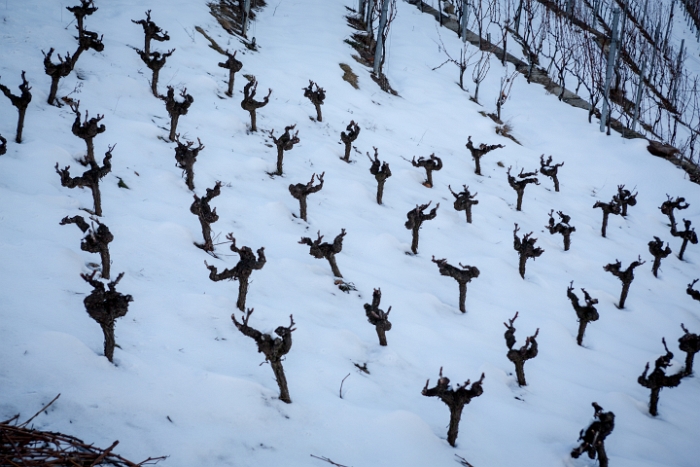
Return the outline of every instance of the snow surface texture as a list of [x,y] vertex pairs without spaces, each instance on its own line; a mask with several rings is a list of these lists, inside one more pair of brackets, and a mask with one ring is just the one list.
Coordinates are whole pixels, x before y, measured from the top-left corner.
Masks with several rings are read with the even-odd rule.
[[[682,323],[700,333],[700,304],[685,294],[686,283],[699,276],[700,247],[689,245],[683,262],[676,257],[680,246],[658,208],[667,195],[684,196],[692,206],[676,215],[700,223],[700,187],[687,181],[683,171],[647,153],[644,141],[607,137],[586,122],[586,112],[574,109],[519,77],[504,112],[522,146],[494,134],[494,123],[476,112],[493,110],[502,69],[495,59],[480,92],[483,109],[455,84],[456,68],[431,69],[443,61],[434,19],[401,0],[388,42],[385,71],[400,98],[381,92],[344,41],[352,32],[344,18],[353,2],[321,0],[272,1],[251,26],[260,51],[252,54],[219,27],[203,1],[96,2],[99,10],[86,20],[86,28],[104,34],[105,52],[82,54],[75,72],[61,81],[58,94],[80,100],[81,110],[103,114],[107,131],[94,139],[98,158],[115,142],[113,170],[102,182],[104,222],[112,230],[112,274],[126,273],[117,290],[134,296],[128,315],[116,322],[115,366],[102,355],[102,334],[81,303],[91,288],[80,278],[99,257],[79,250],[79,229],[58,222],[93,206],[89,191],[63,188],[53,167],[57,163],[79,173],[85,143],[71,134],[72,112],[46,105],[50,81],[43,71],[41,50],[72,51],[76,48],[68,1],[11,0],[0,6],[0,77],[15,93],[24,69],[34,92],[21,145],[13,143],[17,112],[5,98],[0,99],[0,131],[10,142],[0,161],[0,314],[0,417],[25,419],[60,392],[61,398],[33,423],[37,429],[65,432],[104,447],[119,439],[118,453],[134,461],[168,454],[162,465],[323,466],[312,454],[352,467],[454,465],[456,453],[477,466],[590,466],[596,461],[569,458],[579,432],[591,421],[593,400],[616,414],[616,427],[606,444],[612,467],[696,466],[700,455],[700,380],[696,375],[661,393],[658,418],[647,414],[649,391],[635,382],[645,365],[663,354],[662,336],[676,355],[669,373],[681,370],[684,354],[676,349]],[[272,372],[253,342],[236,330],[232,322],[238,283],[209,281],[204,260],[222,269],[239,261],[225,243],[217,246],[218,261],[193,245],[202,240],[197,218],[188,211],[193,197],[174,162],[174,144],[166,142],[168,121],[164,105],[150,94],[150,73],[130,46],[142,47],[142,29],[129,20],[143,18],[145,9],[171,37],[170,43],[152,43],[155,50],[177,49],[161,72],[160,87],[187,88],[195,103],[178,124],[182,137],[206,144],[195,166],[196,194],[222,180],[222,194],[212,202],[221,218],[213,227],[219,243],[232,231],[240,246],[265,247],[267,265],[253,274],[247,305],[256,308],[249,325],[267,332],[295,318],[294,344],[284,363],[293,404],[281,403]],[[420,396],[427,378],[434,386],[440,366],[455,385],[485,373],[484,394],[464,408],[456,449],[446,443],[447,407],[437,399]],[[526,189],[522,213],[515,210],[516,193],[507,185],[506,168],[535,170],[543,153],[566,163],[560,170],[561,193],[544,177]],[[517,311],[517,347],[539,327],[539,356],[525,365],[528,387],[518,388],[503,337],[503,323]],[[321,232],[329,242],[343,227],[348,232],[337,260],[344,277],[358,289],[348,294],[338,290],[326,261],[313,259],[298,239]],[[589,325],[581,348],[576,343],[577,320],[565,291],[571,280],[599,299],[600,320]],[[479,267],[481,275],[469,284],[466,315],[459,312],[457,282],[440,275],[430,256]],[[591,208],[596,200],[609,201],[620,183],[640,193],[627,218],[611,216],[606,239],[600,236],[601,210]],[[262,97],[272,87],[271,104],[258,111],[259,133],[247,135],[248,113],[240,108],[244,73],[257,76]],[[382,309],[392,308],[388,347],[380,347],[362,308],[377,287],[382,289]],[[545,254],[528,264],[525,280],[520,279],[511,233],[517,221],[523,234],[533,230]],[[227,71],[216,66],[223,59],[194,28],[198,24],[243,62],[233,100],[225,97]],[[441,204],[436,219],[423,224],[418,256],[407,255],[412,237],[404,227],[407,210],[429,201]],[[284,177],[271,178],[277,153],[264,133],[296,123],[301,143],[285,154]],[[639,255],[648,262],[636,271],[625,309],[615,308],[622,284],[602,267],[619,258],[625,267]],[[294,217],[299,208],[287,187],[325,171],[324,190],[309,197],[308,224]],[[381,207],[375,203],[376,184],[364,153],[375,147],[392,168]],[[544,231],[550,209],[563,210],[576,227],[570,251],[564,253],[562,238]],[[478,192],[473,225],[453,209],[448,184]],[[404,160],[433,153],[444,160],[432,190],[421,185],[425,173]],[[656,235],[671,243],[674,254],[662,262],[658,280],[652,275],[647,244]],[[302,91],[310,78],[327,90],[323,124],[310,120],[316,113]],[[352,118],[362,127],[350,165],[343,162],[339,135]],[[480,178],[464,145],[469,135],[477,143],[507,145],[483,158]],[[359,91],[343,81],[339,63],[349,63],[359,75]],[[459,39],[441,30],[444,43],[458,50]],[[366,363],[371,374],[360,373],[352,363]],[[120,176],[130,189],[118,188]]]

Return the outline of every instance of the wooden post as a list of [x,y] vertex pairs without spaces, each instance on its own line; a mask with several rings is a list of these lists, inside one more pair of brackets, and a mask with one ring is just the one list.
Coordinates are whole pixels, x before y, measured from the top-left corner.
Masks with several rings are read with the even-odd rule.
[[250,0],[245,0],[244,5],[244,15],[242,29],[242,35],[247,38],[247,32],[249,23],[250,11]]
[[386,27],[388,8],[389,4],[391,0],[383,0],[379,26],[377,33],[376,47],[375,51],[374,62],[374,66],[373,71],[377,78],[379,78],[381,74],[382,68],[381,64],[383,57],[383,32]]
[[641,71],[639,77],[639,81],[635,103],[633,121],[632,126],[632,130],[636,132],[636,127],[639,116],[641,99],[642,95],[644,78],[646,66],[646,59],[642,65]]
[[616,6],[613,11],[611,42],[609,48],[609,53],[608,57],[602,107],[600,125],[600,131],[604,133],[610,111],[609,100],[610,85],[613,73],[613,68],[618,40],[618,23],[620,11]]

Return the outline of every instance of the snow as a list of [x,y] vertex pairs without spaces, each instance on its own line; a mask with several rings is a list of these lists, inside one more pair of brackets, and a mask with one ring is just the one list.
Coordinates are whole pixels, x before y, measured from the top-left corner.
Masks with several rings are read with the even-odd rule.
[[[58,95],[80,99],[80,109],[103,115],[107,131],[94,139],[98,158],[115,142],[112,172],[101,183],[104,219],[116,238],[110,246],[113,274],[126,273],[116,289],[135,298],[127,315],[116,323],[115,365],[102,356],[102,334],[81,303],[91,288],[78,277],[100,258],[79,249],[80,231],[58,221],[93,206],[89,190],[62,188],[53,166],[71,165],[72,175],[80,174],[84,143],[70,133],[72,111],[46,105],[50,81],[43,71],[41,50],[73,51],[77,45],[66,2],[27,0],[0,5],[0,81],[16,93],[22,69],[33,88],[22,145],[13,143],[17,111],[0,98],[0,133],[11,141],[0,161],[0,260],[4,270],[0,292],[0,417],[26,419],[60,392],[61,398],[32,423],[38,429],[64,432],[104,447],[119,439],[118,454],[137,462],[150,456],[168,455],[162,465],[323,466],[312,454],[352,467],[450,465],[458,454],[477,467],[501,465],[595,465],[594,460],[569,458],[579,432],[591,421],[593,400],[616,414],[616,427],[605,443],[613,467],[697,466],[700,386],[698,377],[685,378],[679,387],[662,391],[657,418],[647,414],[649,391],[635,382],[645,365],[663,354],[662,336],[676,355],[669,373],[680,370],[685,356],[677,347],[681,324],[700,333],[699,305],[685,293],[685,286],[699,275],[700,248],[690,244],[681,262],[676,255],[680,246],[658,208],[667,196],[684,196],[692,206],[676,216],[698,221],[700,187],[688,181],[683,171],[647,152],[644,141],[602,135],[584,112],[563,104],[539,86],[518,77],[503,114],[522,147],[494,133],[494,123],[477,111],[493,112],[502,68],[495,59],[480,92],[482,108],[459,89],[454,66],[431,70],[444,60],[434,19],[401,0],[388,42],[386,73],[399,98],[380,91],[344,41],[352,32],[344,17],[355,1],[302,0],[270,2],[251,27],[260,51],[252,53],[221,29],[203,1],[96,2],[99,10],[85,20],[86,28],[104,34],[104,53],[84,52],[74,73],[60,82]],[[240,246],[265,247],[267,265],[252,274],[247,306],[255,309],[249,325],[268,333],[295,318],[294,344],[284,363],[293,404],[281,403],[271,369],[253,343],[233,326],[238,283],[209,281],[204,261],[223,269],[239,261],[224,242],[217,246],[218,261],[192,245],[202,240],[198,220],[188,211],[193,198],[174,162],[174,143],[166,143],[169,121],[163,103],[150,94],[150,73],[131,47],[142,47],[142,29],[129,20],[143,18],[146,8],[172,40],[153,44],[153,50],[177,49],[161,72],[160,87],[186,88],[195,101],[178,126],[181,137],[205,144],[194,169],[197,194],[221,180],[223,193],[211,202],[221,219],[212,226],[220,243],[232,231]],[[449,410],[437,399],[420,396],[426,380],[435,385],[440,366],[455,385],[485,373],[484,394],[465,406],[456,449],[445,442]],[[517,347],[539,327],[539,356],[524,365],[528,386],[519,388],[504,344],[502,323],[518,312]],[[546,177],[526,188],[522,212],[515,211],[516,194],[507,184],[506,169],[533,171],[543,153],[566,163],[560,170],[560,194]],[[312,258],[298,239],[320,233],[330,242],[343,228],[348,232],[337,260],[342,275],[358,289],[346,295],[338,289],[326,261]],[[565,291],[571,280],[599,299],[600,320],[588,326],[582,347],[576,346],[577,321]],[[479,267],[482,274],[468,285],[466,316],[459,312],[457,282],[440,275],[430,256]],[[596,200],[609,201],[620,183],[640,193],[627,218],[611,215],[607,238],[600,237],[601,211],[592,207]],[[259,97],[273,88],[270,104],[258,111],[259,133],[247,134],[248,114],[240,107],[245,73],[257,76]],[[388,346],[382,349],[362,310],[376,288],[382,288],[382,309],[392,308]],[[525,280],[520,279],[512,238],[513,223],[534,235],[546,253],[528,264]],[[223,59],[193,27],[200,26],[244,63],[232,99],[225,98],[227,71],[215,65]],[[412,237],[403,225],[409,209],[426,202],[441,203],[436,219],[422,225],[418,256],[407,255]],[[648,262],[637,269],[625,310],[615,308],[622,284],[602,267],[618,258],[625,267],[639,255]],[[286,187],[325,171],[324,190],[309,197],[308,224],[294,217],[299,206]],[[302,142],[285,154],[284,177],[271,177],[277,154],[266,133],[280,134],[288,124],[296,124]],[[365,155],[375,145],[392,170],[381,207],[375,203],[376,184]],[[575,227],[571,251],[564,252],[562,238],[544,230],[551,208],[569,214]],[[453,209],[448,184],[456,190],[464,184],[479,195],[472,225]],[[423,188],[424,172],[404,160],[433,153],[442,158],[446,168],[434,174],[435,188]],[[656,235],[669,242],[675,253],[663,261],[658,279],[652,276],[647,243]],[[310,78],[327,90],[323,124],[310,120],[316,113],[302,91]],[[338,159],[344,154],[339,135],[352,118],[362,127],[350,165]],[[483,157],[480,178],[464,145],[469,134],[475,143],[507,145]],[[348,63],[359,76],[359,91],[342,80],[338,63]],[[444,29],[441,38],[452,51],[462,42]],[[370,374],[361,373],[353,364],[367,363]],[[130,189],[117,187],[120,176]]]

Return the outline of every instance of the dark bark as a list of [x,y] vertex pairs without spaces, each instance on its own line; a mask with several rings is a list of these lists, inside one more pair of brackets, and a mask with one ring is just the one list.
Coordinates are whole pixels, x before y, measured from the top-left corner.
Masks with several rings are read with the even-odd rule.
[[635,206],[637,202],[636,197],[638,193],[632,194],[630,190],[626,190],[624,185],[618,185],[618,192],[617,199],[620,205],[621,209],[621,215],[626,218],[627,214],[627,206]]
[[97,117],[89,118],[89,114],[86,110],[84,121],[81,123],[81,114],[79,110],[80,101],[69,101],[70,108],[75,113],[76,117],[72,126],[72,133],[85,141],[87,148],[87,152],[86,161],[94,160],[94,138],[99,134],[105,132],[106,128],[104,124],[98,124],[104,117],[104,115],[97,115]]
[[658,237],[654,236],[654,240],[648,243],[650,253],[654,256],[654,261],[652,271],[655,277],[658,277],[658,270],[660,266],[661,260],[669,256],[672,252],[667,242],[665,249],[662,240]]
[[524,372],[524,365],[527,360],[537,357],[538,352],[538,346],[536,339],[539,332],[539,327],[532,336],[527,337],[525,344],[519,349],[512,349],[516,342],[514,334],[516,330],[512,325],[519,315],[517,311],[515,316],[506,323],[502,323],[508,328],[504,335],[508,349],[507,358],[514,363],[516,371],[516,376],[519,386],[523,386],[527,385]]
[[94,6],[93,0],[80,0],[81,4],[76,6],[70,7],[65,8],[74,15],[76,19],[77,24],[77,28],[81,37],[84,31],[84,20],[85,16],[90,16],[99,9]]
[[573,292],[573,280],[567,290],[567,296],[570,300],[579,320],[579,325],[577,337],[577,344],[581,347],[586,327],[589,322],[596,321],[599,319],[599,315],[594,305],[598,303],[598,299],[591,298],[591,297],[585,289],[581,289],[584,295],[585,306],[580,306],[578,297]]
[[298,130],[292,135],[289,131],[294,129],[296,125],[285,126],[285,132],[278,138],[274,138],[274,130],[270,130],[270,136],[277,148],[277,171],[273,174],[283,176],[283,160],[284,152],[293,149],[294,145],[299,143],[301,141],[298,137]]
[[364,307],[368,321],[374,326],[378,336],[380,346],[387,346],[386,333],[387,331],[391,330],[392,326],[391,322],[389,322],[388,317],[391,310],[391,305],[386,312],[385,312],[379,308],[381,297],[381,289],[374,289],[372,304],[364,304]]
[[318,192],[323,188],[324,180],[324,173],[317,177],[319,184],[315,186],[313,185],[316,174],[313,173],[310,181],[306,184],[298,183],[289,185],[289,193],[300,202],[300,218],[305,221],[307,221],[307,204],[306,199],[310,194]]
[[474,199],[479,193],[470,194],[468,186],[463,185],[464,190],[459,193],[455,193],[448,184],[448,188],[452,194],[455,198],[454,209],[458,211],[466,211],[466,219],[467,223],[472,223],[472,206],[477,204],[480,202]]
[[50,48],[48,53],[41,52],[44,54],[44,61],[45,73],[51,77],[51,86],[49,96],[47,100],[48,104],[52,105],[61,106],[56,100],[56,95],[60,79],[69,75],[73,68],[72,61],[70,54],[66,52],[65,57],[61,57],[61,55],[57,54],[58,62],[57,64],[52,63],[51,58],[55,48]]
[[562,221],[556,224],[555,223],[553,216],[554,211],[552,209],[549,214],[549,220],[548,225],[545,226],[549,231],[553,235],[557,233],[561,234],[563,236],[564,244],[564,251],[569,251],[571,241],[570,239],[571,233],[576,231],[575,227],[569,225],[570,217],[561,211],[556,211]]
[[324,103],[325,97],[326,97],[324,89],[319,87],[318,84],[310,80],[309,81],[309,87],[303,88],[304,92],[304,97],[308,98],[312,103],[315,107],[317,114],[317,118],[315,119],[319,122],[322,122],[322,114],[321,107]]
[[155,52],[148,54],[144,51],[136,49],[136,51],[146,65],[152,72],[151,89],[154,96],[158,98],[163,98],[158,91],[158,83],[160,70],[163,68],[166,62],[167,58],[171,56],[175,49],[172,49],[165,53]]
[[440,368],[439,378],[436,386],[432,388],[428,389],[429,379],[422,391],[422,395],[430,397],[437,397],[447,405],[450,411],[450,422],[448,430],[447,440],[450,445],[455,447],[458,434],[459,423],[464,406],[469,403],[474,398],[483,394],[482,384],[485,376],[483,372],[478,381],[474,382],[468,389],[471,380],[467,380],[463,385],[457,385],[456,389],[451,389],[449,378],[443,376],[442,372],[442,368]]
[[649,406],[649,413],[653,416],[658,415],[658,405],[660,390],[664,387],[675,387],[679,385],[684,375],[683,371],[671,376],[665,374],[666,370],[671,364],[673,357],[673,353],[668,350],[664,338],[662,341],[666,350],[666,354],[658,358],[655,362],[655,367],[651,374],[647,375],[649,368],[649,363],[646,364],[643,374],[639,376],[638,381],[639,384],[651,390]]
[[518,224],[516,223],[513,233],[514,241],[514,249],[519,253],[519,272],[522,278],[524,279],[526,265],[526,261],[530,258],[535,259],[540,256],[541,256],[544,251],[542,248],[534,246],[537,241],[537,238],[530,238],[533,232],[524,235],[522,240],[516,235],[519,230]]
[[698,279],[694,279],[690,284],[688,284],[686,292],[689,295],[695,300],[696,300],[700,301],[700,291],[694,290],[693,287],[696,282],[698,282]]
[[226,62],[219,62],[218,66],[229,70],[228,87],[226,95],[232,98],[233,94],[235,75],[238,72],[242,69],[242,62],[235,58],[237,51],[231,54],[227,51],[226,52],[227,59]]
[[522,168],[517,177],[520,179],[517,179],[510,174],[511,166],[507,170],[508,181],[510,186],[516,191],[517,197],[516,210],[521,211],[524,192],[527,185],[533,183],[539,186],[539,182],[536,177],[537,171],[524,173]]
[[459,263],[460,269],[447,263],[447,259],[437,259],[433,256],[431,261],[437,264],[441,275],[451,277],[457,281],[459,285],[459,308],[462,313],[466,313],[465,303],[467,288],[467,284],[473,279],[479,277],[480,272],[478,268],[474,266],[466,266]]
[[22,142],[22,135],[25,116],[27,108],[32,99],[32,95],[29,91],[32,89],[25,77],[25,71],[22,71],[21,75],[22,79],[22,84],[19,85],[20,95],[16,96],[10,92],[10,90],[4,85],[0,84],[0,91],[11,101],[12,105],[16,107],[18,111],[18,121],[15,142],[19,144]]
[[265,354],[265,359],[270,362],[276,380],[280,390],[280,394],[279,399],[286,403],[291,403],[288,387],[282,364],[283,357],[290,351],[292,344],[292,332],[296,329],[292,314],[290,317],[290,324],[288,327],[278,326],[274,332],[280,337],[274,337],[270,334],[265,334],[253,328],[248,326],[248,321],[254,309],[248,309],[240,323],[236,319],[235,314],[230,315],[235,325],[244,335],[253,339],[256,343],[258,348],[258,352]]
[[683,219],[685,230],[683,231],[678,231],[675,222],[671,228],[671,234],[675,237],[679,237],[683,240],[680,251],[678,256],[680,260],[683,260],[683,256],[688,243],[697,244],[698,242],[698,238],[694,228],[691,228],[692,221],[685,219]]
[[475,162],[475,174],[482,175],[481,172],[480,160],[482,156],[496,149],[506,147],[503,145],[488,145],[481,143],[478,148],[474,147],[474,146],[471,140],[471,136],[468,136],[468,141],[466,145],[470,152]]
[[169,136],[170,141],[174,142],[176,138],[176,133],[179,116],[188,114],[188,110],[194,100],[192,96],[188,94],[186,88],[181,91],[180,95],[184,100],[180,102],[175,99],[174,90],[171,86],[167,86],[168,91],[166,96],[159,96],[165,102],[167,111],[171,118],[171,124]]
[[[378,204],[382,204],[384,185],[386,181],[392,174],[388,162],[381,162],[378,157],[378,151],[376,147],[373,147],[374,151],[374,159],[367,153],[368,157],[372,163],[370,168],[370,172],[375,178],[377,182],[377,192],[376,199]],[[346,147],[346,154],[349,158],[349,143]],[[359,126],[356,132],[359,133]],[[342,132],[341,137],[345,134]]]
[[0,156],[6,154],[7,148],[7,141],[1,134],[0,136]]
[[221,182],[217,181],[213,189],[206,188],[206,195],[201,198],[194,194],[194,200],[190,208],[191,213],[198,216],[201,225],[204,242],[203,244],[194,244],[198,247],[206,251],[211,252],[215,250],[211,236],[211,224],[218,221],[219,217],[216,212],[216,207],[212,210],[209,203],[213,198],[219,196],[221,192]]
[[659,208],[664,215],[668,216],[671,227],[675,226],[676,222],[675,220],[674,209],[683,210],[688,208],[689,204],[685,202],[685,198],[681,197],[676,197],[674,200],[671,196],[667,195],[667,201],[663,202]]
[[239,280],[239,292],[237,300],[237,309],[244,311],[250,276],[253,270],[260,270],[266,264],[266,258],[264,252],[264,247],[257,249],[257,259],[251,248],[245,246],[238,248],[232,233],[229,233],[226,238],[232,242],[230,247],[231,251],[238,253],[240,258],[238,263],[232,269],[225,269],[219,273],[216,267],[204,263],[210,271],[209,279],[213,281],[230,280]]
[[77,216],[70,217],[66,217],[61,220],[60,225],[75,224],[79,227],[82,232],[87,234],[81,242],[81,250],[92,253],[96,253],[100,254],[102,266],[101,277],[104,279],[110,279],[110,261],[109,244],[114,238],[108,227],[100,222],[97,218],[90,218],[99,225],[96,229],[89,226],[82,216]]
[[606,238],[606,231],[608,222],[608,218],[610,214],[617,215],[621,215],[621,206],[617,195],[616,194],[609,203],[605,203],[598,201],[594,204],[593,208],[601,208],[603,212],[603,218],[601,230],[601,235]]
[[190,141],[180,142],[179,135],[176,135],[175,141],[178,145],[175,149],[175,158],[177,167],[183,170],[186,177],[186,184],[190,190],[194,191],[195,187],[194,182],[194,172],[193,167],[198,155],[199,151],[205,148],[200,139],[197,139],[198,147],[192,147],[194,143]]
[[93,287],[93,291],[84,299],[84,303],[87,313],[101,326],[104,336],[104,352],[109,361],[113,363],[113,359],[114,349],[116,345],[114,337],[114,327],[116,319],[125,316],[128,311],[128,304],[133,301],[132,295],[124,295],[116,291],[116,286],[123,276],[123,271],[115,280],[108,283],[107,286],[108,290],[105,289],[105,284],[99,281],[94,279],[95,272],[91,275],[81,274],[81,277]]
[[335,277],[342,278],[342,276],[337,266],[335,258],[335,254],[342,252],[342,245],[343,239],[346,234],[345,229],[341,229],[341,233],[335,237],[334,242],[330,244],[326,242],[321,243],[323,238],[319,230],[317,240],[312,240],[308,237],[302,237],[298,243],[310,246],[309,254],[318,259],[326,258],[329,262],[333,273]]
[[429,207],[432,202],[431,200],[429,203],[421,205],[416,205],[416,208],[408,212],[407,215],[408,220],[405,224],[406,229],[412,230],[412,239],[411,250],[413,254],[417,254],[418,250],[419,235],[419,231],[424,221],[434,219],[440,204],[438,202],[436,205],[427,215],[423,211]]
[[132,23],[139,24],[143,27],[144,34],[145,36],[144,51],[147,56],[151,55],[150,46],[151,40],[155,40],[161,42],[170,40],[169,35],[165,32],[152,21],[150,17],[151,10],[146,11],[146,20],[132,20]]
[[541,174],[551,178],[554,183],[555,192],[559,192],[558,168],[564,165],[564,162],[552,165],[552,158],[551,154],[545,162],[544,157],[544,153],[540,157],[540,162],[541,166],[539,170]]
[[440,158],[436,157],[434,153],[429,156],[429,160],[420,156],[417,162],[414,156],[411,164],[415,167],[423,167],[426,172],[426,181],[423,182],[423,185],[431,189],[433,186],[432,172],[442,170],[443,164]]
[[72,64],[72,68],[74,68],[80,55],[85,51],[92,49],[98,52],[102,52],[104,49],[104,45],[102,41],[103,35],[98,38],[98,34],[95,32],[84,30],[77,39],[79,43],[78,48],[71,58]]
[[92,213],[98,216],[102,216],[101,197],[99,189],[99,181],[111,171],[111,162],[113,146],[111,146],[105,154],[103,161],[103,166],[100,168],[94,159],[89,159],[86,161],[90,168],[78,177],[71,177],[69,172],[70,166],[66,166],[64,169],[60,169],[57,162],[54,168],[61,178],[61,185],[65,187],[72,188],[78,187],[81,188],[90,188],[93,198],[93,203],[94,207]]
[[620,279],[623,285],[618,308],[622,310],[631,284],[634,278],[633,270],[637,267],[645,263],[645,261],[642,261],[640,256],[637,261],[632,262],[628,268],[624,271],[621,271],[621,262],[617,259],[615,263],[611,263],[605,266],[604,265],[604,270],[612,274]]
[[341,140],[344,144],[345,148],[344,156],[342,160],[349,163],[350,161],[350,155],[352,144],[357,138],[360,132],[360,126],[352,120],[347,126],[346,129],[347,133],[345,132],[341,132]]
[[593,401],[592,405],[595,411],[594,416],[597,420],[592,423],[585,431],[581,430],[579,438],[581,442],[580,446],[571,451],[571,457],[578,458],[582,453],[586,452],[591,459],[598,458],[600,467],[608,467],[608,458],[605,450],[604,443],[607,436],[613,431],[615,416],[613,412],[603,412],[603,408]]
[[266,97],[261,101],[256,101],[254,98],[256,94],[257,84],[255,77],[254,77],[244,86],[244,98],[241,104],[242,108],[250,113],[251,123],[251,131],[257,131],[256,118],[256,110],[263,107],[269,103],[269,98],[272,91],[270,88]]
[[679,347],[681,351],[686,352],[686,357],[685,366],[683,370],[683,376],[690,376],[693,372],[693,367],[694,355],[700,351],[700,335],[689,332],[682,323],[681,326],[685,334],[679,339]]

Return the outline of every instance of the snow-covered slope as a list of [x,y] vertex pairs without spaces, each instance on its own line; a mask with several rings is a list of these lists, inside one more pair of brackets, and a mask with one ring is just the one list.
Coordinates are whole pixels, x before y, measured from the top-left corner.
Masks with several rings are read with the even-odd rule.
[[[8,143],[8,153],[0,158],[0,356],[0,417],[29,416],[60,392],[61,398],[33,423],[39,429],[65,432],[104,447],[119,439],[118,453],[134,461],[167,454],[163,465],[307,466],[324,464],[311,454],[353,467],[453,465],[456,453],[478,467],[506,465],[593,465],[594,461],[568,458],[580,430],[591,421],[593,400],[618,416],[606,446],[613,466],[696,466],[699,453],[700,380],[686,377],[679,387],[662,391],[658,418],[647,414],[648,390],[636,383],[645,365],[663,354],[662,336],[676,355],[671,372],[681,370],[684,354],[676,349],[682,323],[700,333],[699,304],[684,293],[686,285],[699,276],[700,248],[690,244],[682,262],[675,255],[680,246],[658,208],[668,195],[685,197],[692,205],[677,217],[698,220],[700,187],[687,181],[684,172],[645,151],[645,141],[607,137],[586,122],[586,113],[561,104],[542,88],[518,78],[504,113],[522,147],[493,133],[495,124],[477,111],[492,111],[502,70],[496,60],[480,92],[483,108],[455,85],[456,69],[430,70],[443,61],[434,19],[401,0],[389,39],[386,73],[400,98],[381,92],[344,41],[352,32],[344,19],[352,2],[321,0],[272,1],[251,26],[260,51],[250,52],[220,28],[203,1],[97,1],[98,11],[86,19],[87,28],[104,34],[104,53],[85,52],[72,75],[61,81],[58,95],[80,100],[80,109],[103,115],[107,131],[95,139],[98,156],[114,143],[113,171],[102,182],[104,219],[116,238],[111,245],[113,275],[126,272],[117,289],[134,297],[127,316],[117,321],[115,366],[102,355],[102,334],[81,303],[91,289],[78,275],[99,257],[80,251],[80,231],[58,221],[92,206],[89,191],[62,187],[53,165],[70,165],[75,176],[85,143],[71,134],[72,111],[46,105],[50,81],[43,71],[41,50],[74,51],[76,43],[66,1],[15,0],[0,6],[0,80],[15,92],[23,69],[33,87],[23,144]],[[205,144],[194,169],[197,194],[221,180],[223,193],[212,201],[221,219],[213,225],[219,243],[232,231],[240,245],[265,249],[267,264],[253,275],[247,306],[255,309],[249,325],[269,333],[294,316],[293,346],[284,363],[293,404],[281,403],[271,369],[252,341],[232,325],[238,283],[210,281],[204,262],[231,268],[239,258],[220,243],[216,260],[192,244],[202,240],[198,220],[188,211],[193,198],[174,163],[174,144],[166,142],[168,121],[164,105],[150,93],[150,73],[131,47],[142,47],[142,29],[129,20],[143,18],[145,9],[172,38],[153,49],[177,48],[161,73],[161,87],[187,88],[195,102],[178,127],[182,137]],[[484,394],[465,407],[456,449],[445,441],[449,410],[437,399],[420,396],[427,378],[434,384],[441,366],[455,384],[485,373]],[[507,185],[506,168],[536,170],[541,153],[567,163],[560,169],[561,193],[555,193],[548,178],[526,188],[522,213],[515,210],[515,192]],[[339,269],[358,291],[341,293],[326,262],[313,259],[298,239],[321,232],[328,241],[347,228]],[[518,387],[503,339],[503,323],[517,312],[518,347],[539,327],[539,356],[525,365],[528,387]],[[571,280],[599,299],[600,320],[588,326],[583,348],[576,345],[577,318],[565,294]],[[459,312],[457,283],[439,273],[430,256],[479,267],[482,274],[469,285],[466,315]],[[596,200],[609,201],[621,183],[640,193],[627,218],[611,216],[607,239],[600,236],[601,211],[592,207]],[[240,106],[244,74],[256,75],[261,95],[272,88],[270,104],[258,111],[259,132],[247,134],[248,114]],[[226,72],[216,64],[223,59],[193,27],[200,26],[244,63],[232,99],[224,98]],[[525,280],[519,278],[512,236],[514,222],[526,233],[532,231],[546,253],[528,264]],[[383,309],[392,306],[389,346],[381,348],[362,308],[381,287]],[[265,133],[296,123],[301,143],[285,155],[285,176],[272,178],[276,153]],[[412,237],[404,226],[407,210],[426,202],[441,203],[436,219],[423,224],[418,256],[407,255]],[[621,283],[602,268],[619,258],[625,267],[640,255],[648,262],[637,269],[625,310],[616,309]],[[309,223],[297,219],[298,204],[287,188],[325,171],[324,190],[309,197]],[[551,208],[569,214],[576,228],[570,251],[544,229]],[[381,207],[374,200],[376,185],[365,154],[375,146],[392,168]],[[472,225],[453,209],[450,191],[466,184],[479,195]],[[405,160],[433,153],[444,159],[432,190],[421,185],[425,174]],[[659,278],[653,277],[647,243],[656,235],[669,242],[675,254],[663,261]],[[352,119],[362,127],[352,165],[343,162],[339,134]],[[327,90],[323,124],[311,120],[315,109],[301,92],[311,78]],[[507,145],[483,158],[480,178],[464,145],[469,135],[477,143]],[[0,134],[13,141],[16,111],[5,98],[0,99]],[[359,76],[359,91],[341,79],[340,63],[349,63]],[[459,47],[458,38],[441,30],[446,46]],[[353,364],[367,364],[370,374],[360,372]],[[118,188],[118,176],[130,189]]]

